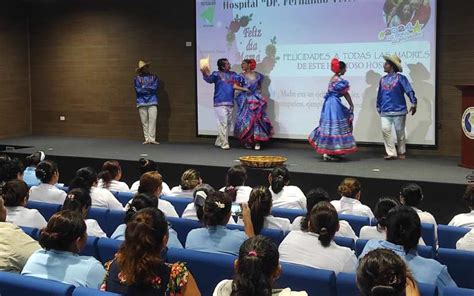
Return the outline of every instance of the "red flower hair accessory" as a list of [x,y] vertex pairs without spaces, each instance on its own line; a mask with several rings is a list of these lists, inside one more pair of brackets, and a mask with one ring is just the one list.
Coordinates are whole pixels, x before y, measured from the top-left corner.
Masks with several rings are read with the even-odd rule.
[[250,59],[250,63],[249,64],[250,70],[255,70],[257,64],[255,59]]
[[331,61],[331,71],[335,73],[336,74],[340,72],[340,67],[339,60],[337,58],[333,58]]

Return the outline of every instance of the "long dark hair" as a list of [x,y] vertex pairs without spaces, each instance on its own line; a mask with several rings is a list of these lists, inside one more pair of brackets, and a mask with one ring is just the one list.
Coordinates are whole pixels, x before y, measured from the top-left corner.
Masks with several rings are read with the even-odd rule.
[[374,215],[377,220],[377,229],[380,231],[386,228],[387,223],[386,219],[388,214],[390,210],[400,205],[394,198],[388,197],[381,197],[377,202],[374,209]]
[[194,206],[196,210],[196,213],[198,220],[202,222],[204,214],[204,205],[208,195],[215,191],[213,187],[208,184],[201,184],[196,187],[193,192],[193,198]]
[[271,187],[272,191],[276,194],[282,191],[283,187],[289,182],[290,178],[290,174],[287,168],[282,166],[273,169],[271,173]]
[[421,224],[420,219],[418,215],[415,210],[408,206],[401,206],[391,209],[388,214],[386,219],[387,223],[386,227],[387,231],[387,235],[386,240],[397,245],[403,246],[406,253],[413,249],[416,249],[418,243],[421,236]]
[[231,296],[272,296],[272,291],[273,278],[279,266],[279,254],[277,246],[268,238],[258,235],[249,239],[248,239],[241,245],[234,278],[233,283]]
[[311,211],[309,231],[310,231],[319,235],[319,240],[324,247],[328,247],[330,244],[338,229],[339,222],[338,217],[337,211],[331,203],[326,201],[322,201],[315,205]]
[[330,197],[326,190],[322,188],[318,187],[309,191],[306,195],[307,203],[307,211],[305,216],[301,221],[300,227],[302,231],[308,231],[308,223],[311,213],[311,211],[316,204],[322,201],[326,201],[328,202],[330,201]]
[[86,235],[86,224],[81,214],[76,211],[60,211],[53,215],[49,220],[46,227],[41,231],[39,241],[40,245],[47,250],[69,251],[72,244],[78,239]]
[[124,220],[125,223],[128,223],[133,217],[137,212],[145,208],[158,208],[158,197],[147,194],[138,194],[133,197],[133,198],[126,213]]
[[35,172],[37,178],[43,183],[49,183],[52,179],[55,173],[58,173],[58,167],[56,163],[52,161],[48,160],[44,160],[37,165]]
[[215,191],[210,193],[207,197],[205,202],[204,209],[203,221],[206,226],[226,225],[228,221],[228,217],[230,213],[232,203],[230,197],[225,193],[219,191]]
[[89,167],[84,167],[75,172],[75,176],[71,182],[70,181],[69,190],[71,190],[77,188],[83,188],[90,192],[91,187],[96,183],[98,178],[97,174],[93,168]]
[[105,188],[109,188],[112,181],[120,174],[122,170],[119,162],[115,160],[108,160],[110,161],[106,161],[103,165],[102,170],[97,177],[102,180],[104,187]]
[[270,215],[272,206],[272,197],[271,193],[268,188],[261,186],[256,187],[251,191],[250,196],[248,203],[249,208],[250,208],[252,224],[253,224],[255,234],[259,234],[263,228],[265,219],[266,216]]
[[76,211],[82,214],[80,215],[84,215],[84,210],[88,210],[91,206],[91,199],[90,192],[83,188],[74,188],[76,189],[69,190],[65,200],[62,207],[62,210],[67,210]]
[[227,171],[225,192],[230,196],[233,202],[237,201],[236,200],[237,194],[237,186],[241,186],[244,185],[247,178],[247,174],[246,170],[243,166],[239,165],[237,165],[232,167]]

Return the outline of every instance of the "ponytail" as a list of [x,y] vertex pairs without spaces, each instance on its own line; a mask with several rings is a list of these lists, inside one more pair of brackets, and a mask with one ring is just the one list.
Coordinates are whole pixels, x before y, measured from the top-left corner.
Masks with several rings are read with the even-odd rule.
[[71,190],[77,188],[81,188],[85,189],[90,192],[91,188],[97,181],[97,173],[90,167],[85,167],[80,169],[76,172],[75,176],[71,182],[70,181],[69,190]]
[[313,208],[316,204],[322,201],[330,201],[330,197],[326,190],[320,187],[316,187],[318,188],[311,189],[306,195],[307,203],[307,209],[306,214],[301,221],[300,228],[303,231],[308,231],[308,221],[310,221],[310,215]]
[[104,188],[109,188],[111,183],[121,172],[121,167],[118,161],[112,160],[111,161],[107,161],[103,164],[103,168],[101,172],[99,173],[98,178],[102,180]]
[[74,188],[76,189],[69,190],[69,191],[63,204],[62,209],[63,210],[76,211],[80,213],[82,216],[84,209],[88,210],[91,206],[91,198],[90,194],[86,189],[82,188]]
[[288,170],[286,167],[280,166],[281,167],[274,168],[272,172],[271,173],[271,188],[274,193],[277,194],[283,190],[284,186],[288,183],[290,179],[290,175]]
[[226,186],[224,190],[225,194],[226,192],[231,199],[233,203],[234,201],[235,203],[237,196],[237,189],[233,186]]
[[271,192],[266,187],[260,186],[255,188],[251,191],[249,200],[248,204],[250,209],[252,223],[253,225],[255,234],[260,234],[264,226],[265,217],[270,215],[272,204],[272,199]]
[[322,201],[313,207],[310,217],[310,225],[309,229],[310,231],[319,235],[319,240],[324,247],[329,247],[330,244],[338,229],[339,224],[338,215],[333,205],[326,201]]
[[399,204],[398,201],[392,198],[388,197],[383,197],[378,200],[376,205],[374,209],[374,215],[377,220],[377,230],[381,231],[386,228],[387,224],[387,223],[386,219],[388,214],[391,209],[396,207],[400,205]]

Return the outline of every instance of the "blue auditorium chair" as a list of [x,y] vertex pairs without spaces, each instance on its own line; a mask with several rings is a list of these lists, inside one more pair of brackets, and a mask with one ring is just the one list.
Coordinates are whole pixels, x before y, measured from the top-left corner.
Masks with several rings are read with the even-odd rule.
[[323,295],[332,296],[336,295],[336,284],[335,273],[331,271],[293,264],[289,263],[281,262],[282,269],[282,273],[279,279],[274,284],[275,287],[284,288],[289,287],[294,291],[306,291],[310,295]]
[[173,205],[177,212],[180,217],[181,217],[185,209],[189,204],[193,202],[193,199],[188,197],[170,196],[162,196],[159,198],[168,201]]
[[[435,256],[435,250],[430,246],[418,246],[417,249],[418,254],[423,257],[428,258],[434,258]],[[358,239],[355,243],[355,252],[357,257],[361,254],[368,240],[362,239]]]
[[0,294],[6,296],[12,295],[19,296],[71,296],[73,292],[74,286],[55,281],[27,276],[23,276],[15,273],[5,272],[0,272]]
[[69,191],[69,187],[67,186],[56,184],[55,186],[59,189],[64,191],[67,192]]
[[360,216],[345,214],[338,214],[339,220],[344,220],[348,222],[358,237],[360,234],[360,229],[364,226],[369,226],[370,224],[370,220],[368,217]]
[[167,217],[168,222],[170,223],[172,228],[177,232],[178,238],[183,246],[185,246],[186,238],[189,232],[193,229],[204,227],[203,226],[199,221],[195,220],[181,218]]
[[91,207],[88,212],[87,219],[93,219],[97,221],[101,228],[104,232],[108,225],[107,217],[110,210],[105,208],[93,208]]
[[98,260],[100,260],[100,257],[98,251],[98,244],[99,238],[97,237],[92,236],[88,236],[86,244],[84,248],[81,252],[80,255],[86,256],[90,256],[94,257]]
[[447,288],[443,289],[443,296],[474,296],[474,290],[472,289],[459,288],[455,288],[449,287],[451,288]]
[[123,294],[119,294],[108,292],[103,292],[96,289],[82,287],[79,287],[75,288],[72,294],[72,296],[118,296]]
[[234,270],[234,261],[236,257],[232,255],[221,254],[201,252],[192,250],[170,248],[167,253],[167,261],[171,263],[178,262],[186,262],[188,267],[196,281],[202,295],[212,295],[214,289],[219,282],[225,279],[232,279]]
[[45,219],[47,221],[48,221],[50,217],[61,210],[62,205],[58,204],[49,203],[34,201],[28,201],[27,206],[25,207],[32,209],[37,209]]
[[340,237],[336,236],[334,239],[335,243],[340,246],[347,247],[353,250],[355,249],[355,241],[351,238],[344,237]]
[[37,240],[39,236],[39,229],[28,227],[21,226],[20,228],[28,235],[35,240]]
[[119,225],[123,224],[126,212],[125,211],[117,210],[111,210],[107,213],[106,220],[107,222],[105,228],[102,228],[106,234],[110,237]]
[[[271,239],[278,247],[283,240],[286,235],[286,233],[282,230],[263,228],[260,234]],[[235,229],[239,230],[244,231],[244,226],[240,225],[227,224],[226,227],[230,229]]]
[[437,248],[436,239],[436,235],[435,237],[436,232],[435,227],[433,224],[425,223],[421,223],[421,235],[426,246],[432,246],[433,248]]
[[442,248],[447,248],[456,249],[456,244],[459,239],[463,237],[466,233],[470,231],[470,229],[469,228],[461,227],[457,227],[445,225],[438,225],[437,232],[438,230],[438,239],[439,247]]
[[97,245],[98,254],[101,262],[104,263],[113,259],[123,241],[106,238],[99,238]]
[[129,201],[133,198],[134,194],[135,193],[129,192],[112,192],[117,199],[118,200],[122,203],[123,206],[126,206]]
[[441,263],[447,266],[449,273],[458,286],[459,287],[474,289],[474,276],[472,272],[472,268],[474,267],[474,252],[458,250],[442,248],[438,249],[438,255],[437,260]]
[[305,216],[306,214],[306,210],[293,209],[279,208],[272,208],[272,215],[276,217],[280,217],[289,219],[292,223],[294,220],[294,219],[300,216]]

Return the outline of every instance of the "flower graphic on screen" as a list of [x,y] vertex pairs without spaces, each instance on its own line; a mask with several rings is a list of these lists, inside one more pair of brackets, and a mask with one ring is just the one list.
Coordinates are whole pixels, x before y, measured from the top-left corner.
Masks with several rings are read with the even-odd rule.
[[237,33],[240,29],[241,28],[247,27],[250,22],[252,19],[253,14],[241,16],[240,18],[238,13],[230,23],[228,27],[226,27],[228,31],[227,36],[226,34],[226,39],[228,47],[231,47],[236,38],[235,33]]

